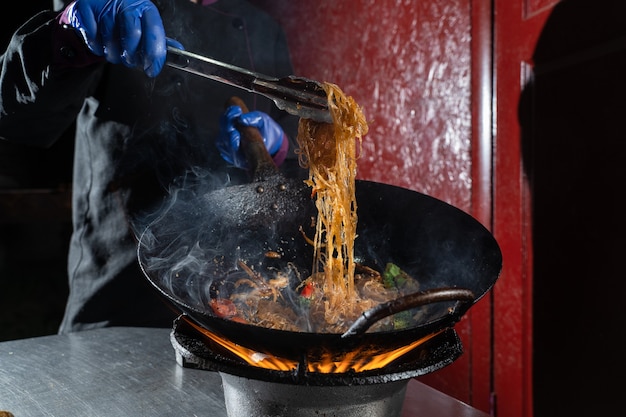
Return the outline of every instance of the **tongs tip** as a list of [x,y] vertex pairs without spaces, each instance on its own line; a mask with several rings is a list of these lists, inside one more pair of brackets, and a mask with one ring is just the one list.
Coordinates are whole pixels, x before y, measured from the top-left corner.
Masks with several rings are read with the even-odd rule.
[[317,122],[329,123],[333,122],[330,112],[327,94],[321,83],[317,81],[292,75],[278,79],[272,87],[277,94],[272,94],[272,98],[278,108],[298,117],[306,119],[311,119]]

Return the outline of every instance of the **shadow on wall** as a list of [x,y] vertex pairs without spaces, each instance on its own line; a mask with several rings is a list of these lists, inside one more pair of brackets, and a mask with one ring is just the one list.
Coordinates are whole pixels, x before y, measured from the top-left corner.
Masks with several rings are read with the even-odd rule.
[[622,384],[613,384],[626,374],[626,314],[623,297],[626,292],[624,273],[624,254],[626,250],[626,217],[621,206],[626,175],[623,165],[626,158],[626,127],[623,120],[626,110],[626,4],[621,0],[606,0],[593,5],[583,0],[567,0],[558,4],[545,25],[534,51],[534,79],[523,92],[519,108],[524,154],[524,166],[531,182],[533,208],[534,290],[534,388],[535,416],[588,415],[610,415],[622,408]]

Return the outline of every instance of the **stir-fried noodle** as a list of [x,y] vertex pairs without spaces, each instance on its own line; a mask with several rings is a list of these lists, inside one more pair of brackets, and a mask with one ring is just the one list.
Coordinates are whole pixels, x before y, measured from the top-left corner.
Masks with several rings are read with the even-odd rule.
[[[361,109],[352,97],[346,96],[337,85],[325,82],[323,86],[327,93],[333,124],[319,123],[309,119],[301,119],[297,138],[299,149],[300,165],[309,170],[309,177],[306,183],[311,186],[318,212],[314,245],[314,254],[313,277],[323,273],[323,293],[325,297],[326,322],[332,323],[337,321],[333,315],[344,315],[357,296],[354,287],[354,270],[355,266],[353,249],[357,225],[357,204],[355,194],[355,183],[357,167],[357,147],[368,130],[368,126]],[[359,305],[358,309],[362,311],[363,305]]]

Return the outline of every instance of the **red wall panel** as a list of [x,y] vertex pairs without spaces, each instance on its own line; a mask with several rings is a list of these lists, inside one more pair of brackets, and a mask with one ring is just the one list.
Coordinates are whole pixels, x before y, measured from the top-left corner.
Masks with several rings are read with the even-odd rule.
[[278,18],[287,32],[294,65],[297,75],[338,84],[346,94],[353,96],[362,107],[370,125],[370,132],[363,142],[363,153],[358,166],[360,178],[399,185],[443,199],[465,210],[470,210],[471,179],[470,174],[471,161],[470,146],[471,123],[470,104],[470,33],[469,0],[416,2],[411,0],[399,1],[384,0],[375,2],[362,0],[340,1],[324,0],[312,2],[277,2],[256,0],[257,4]]

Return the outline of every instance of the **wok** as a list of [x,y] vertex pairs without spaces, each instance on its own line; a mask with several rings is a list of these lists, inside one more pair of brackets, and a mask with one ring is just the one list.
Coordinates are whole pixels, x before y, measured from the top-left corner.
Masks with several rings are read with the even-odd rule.
[[[139,263],[149,282],[171,303],[202,327],[250,349],[296,360],[323,352],[349,352],[356,348],[389,349],[403,346],[433,333],[453,326],[495,283],[501,270],[502,260],[500,248],[491,233],[470,215],[438,199],[400,187],[357,179],[356,192],[358,223],[355,256],[357,262],[380,271],[390,261],[420,282],[420,291],[366,312],[346,333],[323,333],[278,330],[229,320],[216,315],[210,305],[212,299],[229,290],[224,283],[241,277],[240,260],[245,260],[254,270],[283,268],[295,264],[305,278],[313,263],[313,251],[302,235],[313,236],[315,223],[310,220],[317,212],[308,187],[299,179],[285,178],[274,166],[261,143],[255,152],[249,150],[255,175],[251,182],[204,193],[191,189],[181,190],[168,207],[140,236],[138,250]],[[409,309],[423,309],[418,322],[403,330],[385,331],[367,331],[372,324],[383,317]]]

